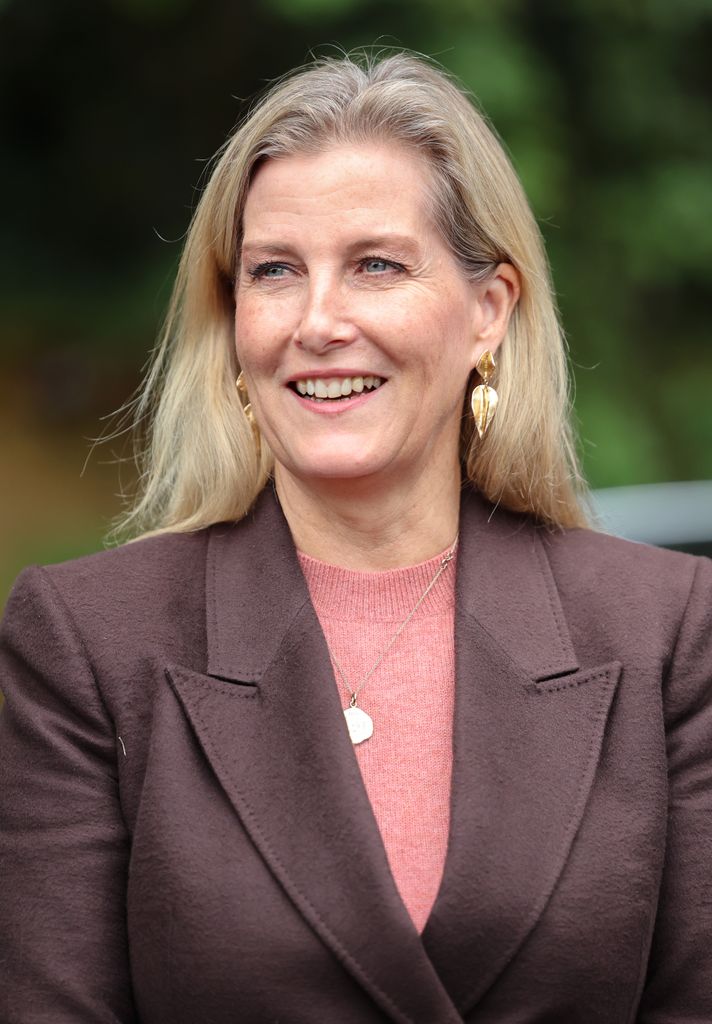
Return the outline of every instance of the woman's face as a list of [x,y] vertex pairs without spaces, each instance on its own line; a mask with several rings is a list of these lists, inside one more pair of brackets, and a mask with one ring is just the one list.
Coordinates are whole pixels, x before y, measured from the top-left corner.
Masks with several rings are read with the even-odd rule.
[[299,155],[267,161],[257,172],[246,199],[236,299],[236,347],[257,421],[277,461],[279,468],[303,480],[369,478],[373,481],[393,482],[446,467],[456,473],[464,388],[482,349],[495,349],[507,322],[497,331],[498,302],[491,303],[486,286],[469,283],[428,216],[426,201],[427,163],[396,145],[373,144],[364,147],[338,146],[317,155]]

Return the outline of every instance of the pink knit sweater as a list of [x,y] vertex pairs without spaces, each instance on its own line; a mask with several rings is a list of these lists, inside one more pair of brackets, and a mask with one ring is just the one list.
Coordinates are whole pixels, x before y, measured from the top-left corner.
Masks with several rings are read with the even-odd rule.
[[[419,932],[423,930],[439,888],[446,853],[449,824],[454,692],[454,601],[455,561],[451,562],[386,657],[358,695],[358,705],[370,714],[374,723],[374,736],[354,748],[398,890]],[[332,654],[336,658],[353,690],[357,688],[435,575],[443,555],[408,568],[371,573],[348,570],[298,554],[313,603]],[[334,662],[333,667],[343,706],[348,706],[349,693]]]

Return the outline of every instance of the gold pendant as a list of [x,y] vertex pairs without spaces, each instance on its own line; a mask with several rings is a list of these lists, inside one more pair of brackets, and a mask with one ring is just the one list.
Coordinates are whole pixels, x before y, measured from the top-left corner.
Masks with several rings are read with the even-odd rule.
[[350,738],[354,745],[360,744],[371,737],[373,733],[373,722],[370,716],[360,708],[355,705],[345,708],[344,713]]

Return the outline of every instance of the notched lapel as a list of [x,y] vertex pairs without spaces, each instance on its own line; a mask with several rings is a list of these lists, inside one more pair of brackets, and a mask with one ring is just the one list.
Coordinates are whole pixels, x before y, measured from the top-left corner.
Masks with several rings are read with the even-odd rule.
[[[461,1022],[430,963],[396,890],[344,723],[335,685],[322,668],[329,660],[314,656],[313,641],[296,622],[281,657],[256,687],[236,684],[173,667],[167,673],[206,757],[244,827],[276,879],[322,941],[394,1022]],[[312,675],[305,692],[301,684],[308,672]],[[313,700],[317,688],[322,696]]]
[[542,915],[564,867],[583,816],[602,747],[605,726],[621,670],[619,662],[579,671],[553,581],[535,529],[517,529],[513,516],[494,526],[481,518],[460,531],[466,545],[478,545],[477,552],[462,550],[458,569],[456,631],[456,702],[450,839],[441,888],[423,936],[425,947],[461,1015],[468,1013],[501,974]]
[[[230,538],[225,527],[213,538],[208,587],[213,600],[209,614],[209,665],[207,675],[172,666],[167,675],[210,765],[245,828],[276,879],[314,931],[391,1020],[411,1024],[461,1024],[461,1019],[436,973],[398,893],[345,724],[325,641],[312,606],[283,519],[267,498],[258,517],[242,526],[241,535]],[[266,549],[281,568],[278,585],[260,578],[262,554]]]
[[599,759],[605,726],[621,669],[619,662],[545,682],[524,679],[492,649],[490,639],[474,630],[470,637],[477,656],[469,659],[470,688],[460,695],[454,745],[455,755],[451,833],[443,883],[422,940],[460,1013],[467,1013],[503,971],[540,918],[563,870],[583,815]]
[[463,497],[457,577],[455,724],[450,838],[441,888],[421,941],[397,892],[345,724],[324,638],[313,610],[284,519],[268,492],[253,518],[212,530],[207,571],[208,663],[206,675],[173,667],[169,679],[216,777],[271,872],[314,931],[391,1020],[413,1024],[458,1024],[493,984],[538,922],[563,870],[584,813],[620,671],[618,662],[580,671],[543,546],[536,530],[520,518],[497,513],[474,495]]

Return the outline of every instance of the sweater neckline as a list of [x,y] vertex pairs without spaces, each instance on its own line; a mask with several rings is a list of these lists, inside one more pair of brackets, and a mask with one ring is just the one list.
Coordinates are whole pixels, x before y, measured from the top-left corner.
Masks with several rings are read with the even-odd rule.
[[[318,560],[298,550],[298,559],[308,587],[315,610],[320,618],[347,620],[402,620],[410,613],[435,575],[442,560],[449,550],[449,546],[440,553],[425,561],[412,566],[375,572],[348,569]],[[443,614],[454,606],[456,560],[443,572],[413,618],[425,618]]]

